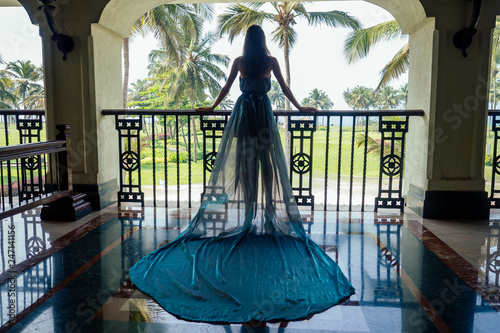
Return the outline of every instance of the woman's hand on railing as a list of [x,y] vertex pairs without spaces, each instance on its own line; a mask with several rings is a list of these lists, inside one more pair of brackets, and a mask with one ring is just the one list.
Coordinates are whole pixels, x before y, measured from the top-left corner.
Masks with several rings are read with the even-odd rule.
[[196,112],[213,112],[214,110],[215,109],[211,106],[207,107],[200,107],[195,109]]
[[315,113],[319,111],[315,108],[313,107],[305,107],[303,106],[299,108],[299,111],[303,112],[314,113]]

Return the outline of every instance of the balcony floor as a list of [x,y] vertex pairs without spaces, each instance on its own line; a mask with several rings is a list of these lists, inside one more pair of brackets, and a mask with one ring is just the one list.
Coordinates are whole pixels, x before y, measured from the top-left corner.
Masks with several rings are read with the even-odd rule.
[[440,221],[424,220],[413,214],[304,211],[303,220],[311,238],[325,249],[339,264],[356,289],[356,294],[342,304],[314,316],[310,320],[269,324],[266,328],[237,325],[227,326],[188,322],[176,318],[163,310],[155,301],[132,286],[128,278],[128,269],[141,257],[178,235],[187,225],[194,210],[186,209],[123,208],[109,207],[75,222],[57,223],[40,221],[38,211],[30,211],[2,221],[0,228],[2,235],[2,271],[0,277],[1,306],[1,331],[29,332],[270,332],[495,332],[500,326],[500,252],[498,248],[500,233],[500,214],[493,214],[490,221]]

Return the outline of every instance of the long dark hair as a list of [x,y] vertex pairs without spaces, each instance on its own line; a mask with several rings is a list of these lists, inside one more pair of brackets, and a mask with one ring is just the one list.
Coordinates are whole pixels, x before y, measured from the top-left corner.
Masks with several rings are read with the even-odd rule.
[[270,52],[267,48],[265,34],[261,27],[257,25],[252,25],[247,29],[243,48],[242,63],[241,71],[244,76],[249,77],[262,77],[267,72]]

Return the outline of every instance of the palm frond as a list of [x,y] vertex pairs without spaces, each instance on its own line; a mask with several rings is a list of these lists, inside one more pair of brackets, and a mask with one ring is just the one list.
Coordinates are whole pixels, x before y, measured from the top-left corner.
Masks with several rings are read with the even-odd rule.
[[264,20],[272,18],[271,14],[253,9],[254,8],[260,8],[261,4],[253,4],[249,7],[239,4],[234,4],[227,7],[229,8],[219,16],[218,32],[220,35],[227,34],[230,42],[232,42],[237,36],[245,33],[248,27],[254,24],[262,25]]
[[285,29],[279,25],[272,33],[273,38],[272,39],[273,42],[277,43],[280,47],[284,47],[285,38],[285,33],[288,33],[288,38],[289,48],[292,49],[298,38],[298,35],[296,31],[296,30],[289,26],[287,29]]
[[396,20],[384,22],[371,27],[350,32],[344,43],[344,55],[350,65],[351,64],[360,59],[366,57],[372,47],[379,42],[383,40],[388,40],[400,37],[402,36],[400,28]]
[[287,2],[284,7],[285,11],[290,12],[294,12],[296,17],[302,15],[307,16],[309,13],[305,7],[305,2]]
[[408,71],[409,67],[409,44],[407,43],[400,49],[389,63],[385,65],[381,72],[381,79],[375,91],[377,91],[382,87],[389,83],[393,79],[397,78]]
[[360,29],[361,25],[357,18],[351,16],[347,13],[342,11],[333,10],[328,12],[308,12],[309,23],[314,26],[318,26],[322,24],[332,27],[341,27],[353,29]]

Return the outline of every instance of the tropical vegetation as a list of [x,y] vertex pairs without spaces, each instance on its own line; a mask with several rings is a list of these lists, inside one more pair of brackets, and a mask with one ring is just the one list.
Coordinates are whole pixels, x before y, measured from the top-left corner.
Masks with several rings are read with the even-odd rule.
[[[406,38],[402,35],[400,27],[396,20],[394,20],[380,23],[371,27],[355,30],[349,33],[344,43],[344,56],[350,65],[361,59],[367,57],[371,49],[379,42],[402,38]],[[407,42],[393,57],[384,67],[380,72],[381,76],[379,83],[375,90],[376,91],[380,90],[383,86],[387,85],[390,81],[399,77],[409,69],[409,45]]]
[[[272,33],[272,41],[277,43],[279,47],[283,49],[285,69],[284,68],[286,84],[291,87],[290,65],[289,58],[291,49],[293,48],[298,39],[298,33],[294,27],[296,23],[297,19],[305,19],[309,25],[314,26],[342,27],[352,29],[359,29],[361,26],[358,20],[354,17],[345,12],[336,10],[321,12],[307,10],[307,2],[281,2],[261,3],[258,2],[242,4],[238,3],[229,5],[224,13],[219,16],[219,32],[224,35],[227,34],[230,42],[237,36],[244,34],[249,26],[254,24],[261,25],[265,22],[271,22],[275,27]],[[290,137],[287,131],[285,138],[285,150],[287,153],[290,149]],[[290,101],[286,98],[284,108],[290,111]],[[285,120],[285,126],[287,126],[287,117]]]
[[327,110],[331,109],[334,105],[329,96],[324,91],[317,89],[319,88],[315,88],[309,93],[308,97],[304,98],[302,101],[302,105],[307,106],[314,107],[319,110]]
[[123,43],[124,79],[123,80],[123,101],[124,107],[126,106],[129,80],[129,47],[130,39],[139,36],[143,36],[150,31],[161,44],[164,52],[169,54],[169,57],[175,58],[178,54],[179,49],[186,46],[186,35],[194,37],[195,39],[200,37],[202,33],[204,23],[206,19],[211,19],[213,15],[213,4],[173,4],[171,5],[162,5],[154,8],[147,12],[136,21],[131,29],[130,38],[124,38]]
[[1,62],[0,73],[0,109],[35,109],[44,108],[44,99],[43,76],[42,68],[33,64],[31,61],[18,60],[11,62]]

